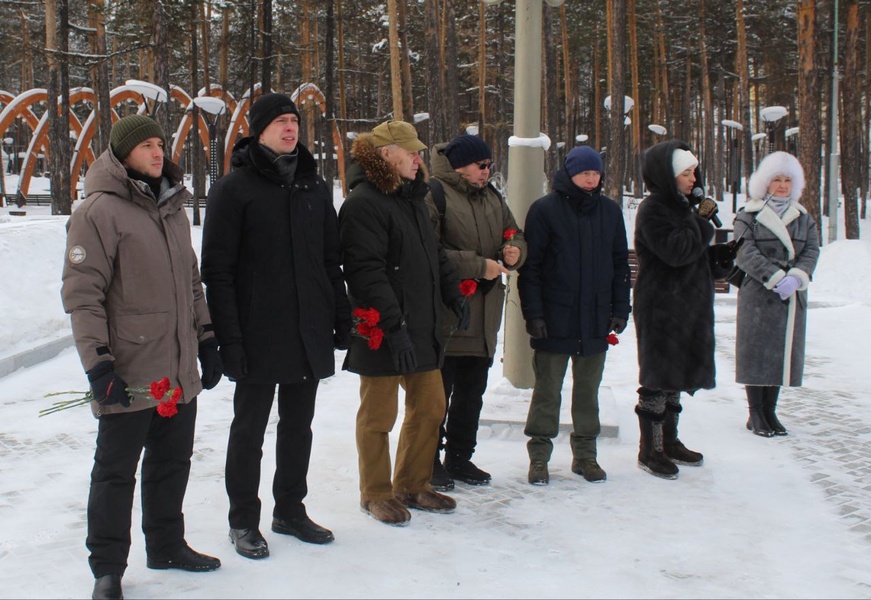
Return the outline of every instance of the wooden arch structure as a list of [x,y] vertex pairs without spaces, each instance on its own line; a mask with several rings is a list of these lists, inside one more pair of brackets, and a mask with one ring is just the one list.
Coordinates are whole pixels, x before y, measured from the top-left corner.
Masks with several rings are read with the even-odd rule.
[[[32,136],[22,163],[17,195],[26,200],[38,156],[42,153],[47,156],[49,151],[48,126],[49,113],[47,109],[40,118],[33,110],[34,105],[48,102],[47,89],[35,88],[15,96],[0,89],[0,103],[7,104],[0,113],[0,140],[19,116],[31,128]],[[226,103],[231,119],[223,144],[224,152],[223,173],[230,169],[233,146],[239,137],[248,135],[247,113],[252,100],[249,91],[238,101],[220,86],[212,85],[208,95],[202,88],[197,95],[220,98]],[[69,129],[77,136],[70,163],[70,186],[75,191],[83,167],[96,159],[91,144],[97,130],[97,111],[91,110],[83,124],[71,110]],[[171,160],[177,163],[181,157],[186,139],[193,124],[192,112],[188,110],[193,100],[189,94],[177,86],[171,86],[169,97],[179,102],[186,110],[175,133],[170,154]],[[127,101],[139,103],[138,113],[145,113],[146,107],[141,92],[125,83],[110,91],[110,103],[113,122],[120,118],[113,108]],[[308,83],[298,87],[290,96],[302,111],[309,102],[320,108],[322,116],[326,110],[326,98],[316,85]],[[344,148],[337,125],[332,122],[332,134],[343,190],[345,187]],[[93,89],[81,87],[70,90],[70,105],[84,103],[94,106],[97,102]],[[209,140],[209,126],[201,112],[197,124],[198,136],[205,150],[208,160],[212,161]],[[253,90],[255,99],[261,94],[261,87],[258,83]]]

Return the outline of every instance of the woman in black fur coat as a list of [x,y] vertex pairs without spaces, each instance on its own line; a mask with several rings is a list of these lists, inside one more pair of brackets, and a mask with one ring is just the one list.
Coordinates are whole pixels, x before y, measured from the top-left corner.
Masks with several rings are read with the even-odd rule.
[[[634,288],[633,309],[637,335],[639,370],[639,401],[636,409],[641,429],[639,467],[659,477],[675,479],[678,473],[677,463],[698,466],[702,464],[703,455],[687,449],[677,438],[678,416],[681,410],[680,393],[714,388],[715,384],[714,341],[714,278],[724,275],[731,262],[725,245],[710,246],[715,230],[710,221],[716,211],[716,202],[702,200],[703,211],[694,206],[692,192],[700,178],[697,170],[698,162],[687,144],[679,140],[670,140],[651,147],[645,154],[642,174],[650,195],[641,203],[636,217],[634,245],[638,261],[638,272]],[[726,254],[722,263],[713,260],[722,254]]]

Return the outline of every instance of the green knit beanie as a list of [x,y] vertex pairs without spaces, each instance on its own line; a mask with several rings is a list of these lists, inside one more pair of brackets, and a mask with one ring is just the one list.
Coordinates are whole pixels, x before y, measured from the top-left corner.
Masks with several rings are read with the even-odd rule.
[[138,144],[149,138],[158,137],[166,143],[165,135],[159,124],[151,118],[143,115],[136,114],[123,117],[114,123],[110,132],[110,145],[117,158],[123,161]]

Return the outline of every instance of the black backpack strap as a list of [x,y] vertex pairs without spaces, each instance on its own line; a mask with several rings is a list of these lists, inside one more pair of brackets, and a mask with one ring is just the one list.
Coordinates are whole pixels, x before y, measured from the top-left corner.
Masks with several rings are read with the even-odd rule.
[[433,201],[438,211],[441,220],[443,220],[446,212],[446,203],[445,192],[441,182],[438,179],[432,178],[429,181],[429,185]]

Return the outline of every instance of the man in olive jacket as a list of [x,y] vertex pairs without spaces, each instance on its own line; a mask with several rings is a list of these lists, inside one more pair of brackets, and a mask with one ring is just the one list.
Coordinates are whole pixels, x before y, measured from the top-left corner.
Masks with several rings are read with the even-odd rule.
[[304,503],[312,444],[312,424],[319,381],[335,374],[334,348],[345,349],[349,345],[351,317],[340,265],[338,226],[331,189],[318,174],[312,153],[299,142],[299,110],[288,96],[270,92],[259,97],[249,112],[250,136],[241,139],[232,150],[234,170],[210,188],[203,234],[202,271],[209,305],[220,344],[226,375],[236,382],[233,423],[230,430],[226,466],[226,488],[230,500],[229,537],[239,555],[257,560],[269,556],[268,545],[259,530],[261,503],[258,495],[263,440],[278,384],[278,414],[272,532],[294,536],[308,543],[323,544],[333,541],[333,533],[309,519]]
[[[92,409],[99,422],[88,504],[88,532],[89,564],[96,579],[93,598],[121,598],[121,579],[126,569],[130,545],[131,514],[138,460],[145,448],[142,469],[142,518],[148,568],[208,571],[219,568],[220,560],[192,551],[185,542],[182,505],[190,471],[198,393],[219,383],[221,366],[190,235],[190,223],[183,206],[192,195],[183,187],[181,168],[164,158],[165,133],[151,118],[133,114],[116,122],[110,132],[110,147],[89,168],[85,182],[86,200],[74,210],[68,223],[67,248],[62,277],[62,298],[65,311],[70,314],[75,343],[93,393]],[[177,413],[156,410],[159,402],[149,394],[150,383],[165,378],[182,393],[174,404]],[[203,369],[202,380],[197,371],[198,351]]]
[[[457,506],[453,499],[431,490],[430,482],[439,426],[444,414],[445,400],[440,371],[444,348],[440,322],[443,302],[452,307],[462,329],[468,322],[468,310],[460,295],[455,271],[436,239],[423,198],[428,191],[419,151],[425,149],[411,124],[401,121],[389,121],[358,137],[352,148],[353,164],[348,168],[347,180],[351,190],[339,213],[343,265],[353,308],[377,312],[376,326],[386,342],[378,345],[377,340],[354,337],[343,368],[361,375],[361,400],[356,429],[360,476],[361,504],[363,510],[381,522],[402,526],[411,519],[407,507],[434,512],[450,512]],[[388,433],[392,430],[398,411],[398,386],[405,388],[406,413],[400,436],[394,475],[391,482]]]
[[[448,307],[444,307],[442,332],[446,340],[446,354],[442,372],[447,403],[446,419],[441,428],[440,447],[445,449],[444,465],[440,462],[438,450],[434,460],[432,484],[436,490],[452,490],[455,478],[470,485],[487,485],[492,476],[471,462],[477,440],[477,431],[490,369],[496,349],[497,336],[502,320],[505,291],[501,276],[520,268],[526,257],[525,238],[507,204],[489,182],[492,166],[490,146],[480,137],[463,134],[446,143],[436,145],[431,154],[433,192],[427,196],[427,203],[437,236],[461,279],[475,282],[475,291],[466,297],[470,310],[470,325],[465,331],[458,331]],[[443,197],[444,204],[436,203],[436,196]]]

